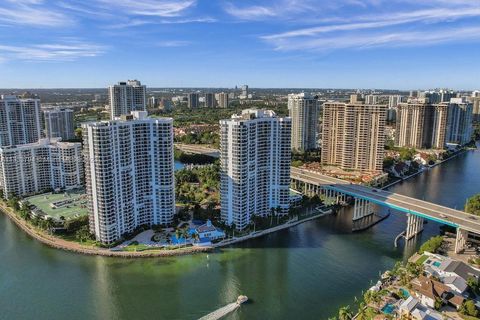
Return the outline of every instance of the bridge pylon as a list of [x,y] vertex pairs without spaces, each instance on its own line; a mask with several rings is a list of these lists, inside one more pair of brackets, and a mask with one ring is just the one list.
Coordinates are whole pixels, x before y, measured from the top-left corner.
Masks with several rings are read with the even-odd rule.
[[410,213],[408,213],[407,216],[407,225],[406,232],[405,236],[406,240],[410,240],[423,231],[423,224],[424,220],[420,217]]
[[455,245],[455,253],[460,254],[458,253],[462,253],[465,250],[466,244],[468,237],[468,231],[464,230],[460,228],[457,228],[457,231]]
[[361,219],[374,213],[373,207],[371,203],[371,202],[368,201],[363,199],[355,198],[354,203],[354,208],[353,219],[351,220],[355,221]]

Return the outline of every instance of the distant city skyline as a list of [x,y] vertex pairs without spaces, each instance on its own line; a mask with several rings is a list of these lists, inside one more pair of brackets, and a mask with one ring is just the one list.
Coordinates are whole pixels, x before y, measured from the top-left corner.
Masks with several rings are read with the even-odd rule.
[[183,0],[122,0],[111,2],[104,0],[91,0],[80,2],[34,0],[5,0],[0,5],[0,88],[99,88],[114,84],[120,79],[139,79],[149,87],[232,87],[246,83],[253,88],[336,88],[423,89],[441,87],[472,90],[480,88],[480,74],[473,69],[477,66],[480,46],[480,2],[468,0],[429,0],[423,1],[401,0],[340,0],[336,1],[292,0],[231,1]]

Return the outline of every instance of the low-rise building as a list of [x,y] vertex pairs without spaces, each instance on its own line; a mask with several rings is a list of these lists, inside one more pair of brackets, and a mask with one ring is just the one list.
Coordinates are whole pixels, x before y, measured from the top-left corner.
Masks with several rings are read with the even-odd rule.
[[225,233],[221,230],[217,228],[212,224],[210,220],[207,220],[205,224],[199,226],[194,229],[195,233],[197,233],[202,243],[202,239],[206,239],[210,241],[221,239],[225,237]]

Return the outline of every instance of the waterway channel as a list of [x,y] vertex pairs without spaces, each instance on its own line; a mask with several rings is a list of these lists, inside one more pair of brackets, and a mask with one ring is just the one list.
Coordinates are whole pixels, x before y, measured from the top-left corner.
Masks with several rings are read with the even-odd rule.
[[[252,300],[227,317],[227,319],[326,319],[334,314],[341,305],[351,304],[377,278],[380,272],[392,267],[395,262],[406,258],[420,242],[437,233],[439,224],[429,222],[416,244],[394,248],[393,239],[405,228],[406,218],[402,213],[393,212],[388,219],[364,232],[351,233],[351,209],[335,215],[324,217],[289,229],[212,253],[181,257],[132,260],[113,258],[84,256],[51,249],[28,237],[0,213],[0,319],[197,319],[235,300],[242,293]],[[391,188],[392,191],[459,209],[463,208],[466,198],[480,191],[480,151],[471,151]]]

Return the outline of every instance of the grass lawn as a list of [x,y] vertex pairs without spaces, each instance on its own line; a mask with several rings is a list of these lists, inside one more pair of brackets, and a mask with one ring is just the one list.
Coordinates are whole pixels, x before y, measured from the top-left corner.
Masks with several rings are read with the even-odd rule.
[[[25,199],[30,203],[47,215],[55,219],[59,219],[62,215],[66,220],[73,218],[83,216],[88,214],[86,195],[83,190],[74,190],[63,193],[50,193],[33,196]],[[67,201],[69,203],[61,204],[59,203],[63,201]],[[56,207],[53,206],[54,203],[58,203]]]
[[123,248],[123,251],[132,252],[136,252],[150,250],[160,250],[160,248],[152,247],[148,246],[144,244],[132,244]]
[[422,255],[416,262],[417,265],[422,265],[428,258],[428,256],[426,255]]

